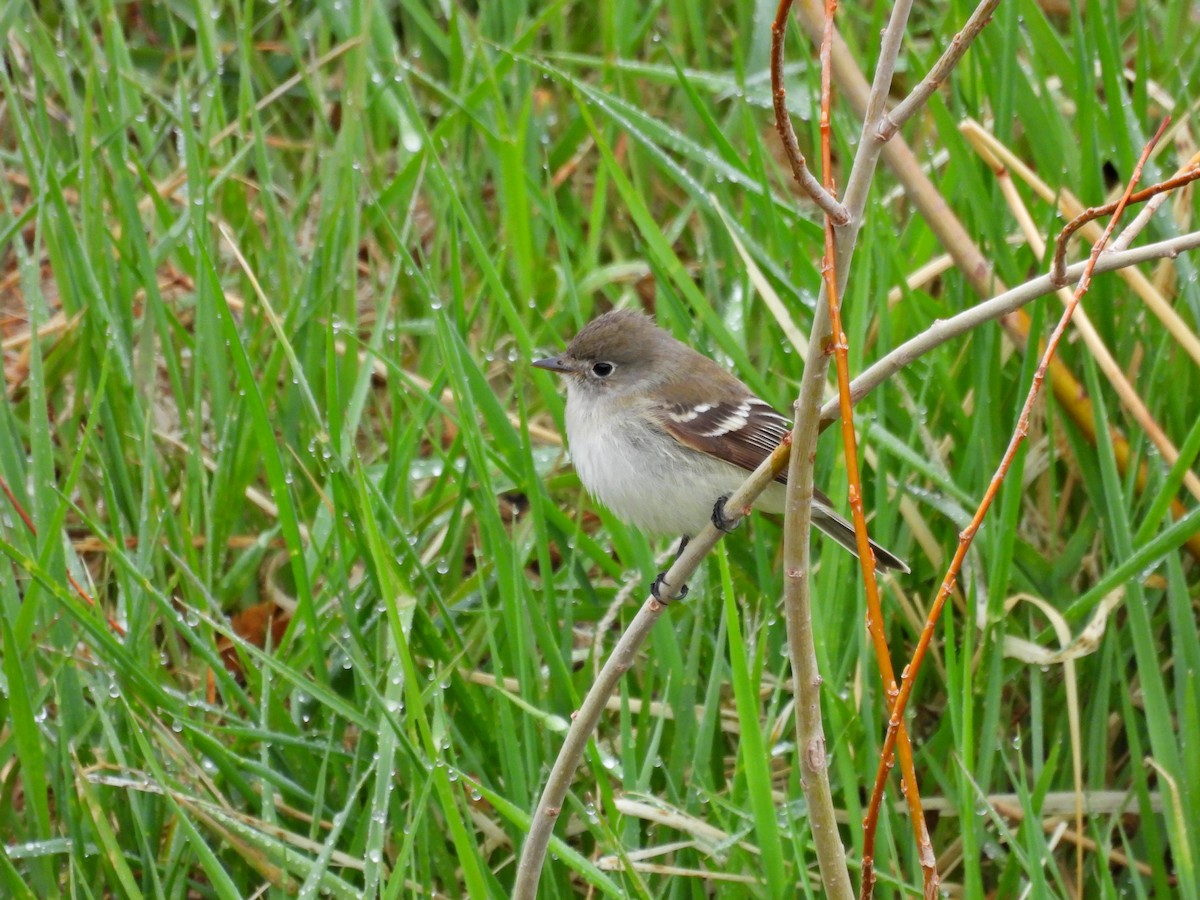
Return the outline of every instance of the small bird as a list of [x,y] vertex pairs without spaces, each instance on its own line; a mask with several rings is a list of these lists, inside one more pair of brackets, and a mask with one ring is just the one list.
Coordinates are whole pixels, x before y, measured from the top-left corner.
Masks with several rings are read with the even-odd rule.
[[[536,360],[532,365],[564,375],[567,384],[566,429],[572,459],[584,487],[621,519],[652,535],[682,535],[679,550],[710,521],[724,531],[732,530],[723,503],[792,430],[792,422],[758,397],[734,375],[655,325],[647,315],[634,311],[615,309],[586,324],[560,356]],[[854,526],[835,512],[825,494],[814,492],[813,524],[857,556]],[[782,473],[755,501],[754,508],[773,513],[784,512],[786,473]],[[894,554],[871,541],[877,568],[909,572],[908,566]],[[663,578],[661,573],[651,589],[657,598]]]

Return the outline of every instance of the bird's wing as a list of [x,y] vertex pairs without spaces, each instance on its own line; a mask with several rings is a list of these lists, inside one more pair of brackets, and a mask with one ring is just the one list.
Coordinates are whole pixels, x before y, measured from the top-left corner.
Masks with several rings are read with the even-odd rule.
[[[780,443],[793,427],[790,420],[777,412],[768,403],[751,396],[737,399],[665,406],[660,411],[660,420],[666,431],[682,445],[750,471],[756,468]],[[786,483],[786,475],[781,473],[776,480]]]
[[[722,401],[664,406],[659,412],[659,418],[667,432],[684,446],[750,471],[758,467],[792,429],[791,421],[774,410],[769,404],[751,395]],[[858,551],[853,525],[834,511],[829,498],[814,488],[814,524],[856,555]],[[877,568],[910,571],[905,561],[871,540]],[[786,485],[786,470],[775,478]]]

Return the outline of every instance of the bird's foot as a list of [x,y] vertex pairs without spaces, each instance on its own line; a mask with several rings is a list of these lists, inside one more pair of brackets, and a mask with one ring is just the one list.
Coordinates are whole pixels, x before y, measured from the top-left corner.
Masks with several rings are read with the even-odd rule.
[[713,508],[711,519],[713,525],[720,531],[726,533],[730,533],[736,529],[741,523],[741,518],[731,518],[726,515],[725,508],[726,501],[729,499],[729,495],[725,495],[718,498]]
[[[658,574],[650,589],[651,594],[654,599],[664,604],[668,604],[670,601],[663,598],[661,594],[663,587],[667,584],[666,579],[667,572],[663,571]],[[673,599],[682,599],[687,596],[689,589],[686,584],[681,586],[678,592]]]

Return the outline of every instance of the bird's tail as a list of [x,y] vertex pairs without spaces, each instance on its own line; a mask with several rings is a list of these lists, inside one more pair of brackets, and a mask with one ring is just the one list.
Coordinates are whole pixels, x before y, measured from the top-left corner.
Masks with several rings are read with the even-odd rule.
[[[854,528],[851,523],[827,507],[815,501],[812,511],[814,525],[856,556],[858,552]],[[877,570],[884,571],[891,569],[906,573],[910,571],[908,565],[898,557],[872,540],[870,544],[873,551]]]

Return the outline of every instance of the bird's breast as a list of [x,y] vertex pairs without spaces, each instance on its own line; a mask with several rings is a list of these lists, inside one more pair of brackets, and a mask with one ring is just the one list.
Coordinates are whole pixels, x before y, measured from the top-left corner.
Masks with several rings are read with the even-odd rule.
[[[713,474],[723,475],[733,468],[682,446],[663,431],[635,416],[603,415],[593,408],[568,403],[566,420],[569,448],[574,465],[584,487],[621,519],[646,532],[664,535],[695,535],[710,520],[714,502],[723,491],[713,491]],[[740,482],[740,476],[730,471],[732,488]]]

